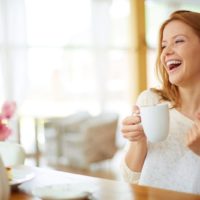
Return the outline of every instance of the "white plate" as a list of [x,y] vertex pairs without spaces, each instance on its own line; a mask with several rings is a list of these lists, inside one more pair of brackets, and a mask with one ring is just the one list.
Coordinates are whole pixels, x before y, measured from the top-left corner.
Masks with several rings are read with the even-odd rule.
[[46,200],[76,200],[87,199],[91,199],[92,195],[91,190],[90,192],[88,187],[87,189],[83,184],[77,183],[71,183],[73,184],[66,183],[68,184],[53,185],[38,187],[35,188],[32,192],[33,195],[43,199]]
[[13,187],[14,187],[18,185],[27,181],[31,180],[35,175],[32,171],[24,166],[19,166],[21,167],[12,167],[12,169],[13,179],[8,183]]

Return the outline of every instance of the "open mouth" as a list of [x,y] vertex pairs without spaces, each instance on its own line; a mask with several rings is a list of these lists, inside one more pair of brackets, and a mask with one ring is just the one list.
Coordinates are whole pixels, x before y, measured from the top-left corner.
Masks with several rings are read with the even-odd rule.
[[170,60],[166,62],[167,68],[168,66],[169,71],[171,71],[179,67],[182,63],[180,60]]

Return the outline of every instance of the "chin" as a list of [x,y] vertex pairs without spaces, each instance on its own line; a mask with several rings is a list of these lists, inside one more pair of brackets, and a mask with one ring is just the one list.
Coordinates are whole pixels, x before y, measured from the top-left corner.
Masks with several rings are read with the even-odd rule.
[[181,86],[183,83],[184,82],[180,79],[176,79],[172,78],[174,79],[170,78],[169,79],[170,83],[177,86]]
[[177,86],[183,86],[188,83],[188,80],[189,82],[188,76],[185,71],[176,71],[172,73],[170,73],[168,74],[170,83]]
[[180,81],[176,80],[177,81],[174,80],[172,81],[170,81],[170,83],[178,87],[183,87],[181,88],[187,87],[192,85],[188,82],[179,80]]

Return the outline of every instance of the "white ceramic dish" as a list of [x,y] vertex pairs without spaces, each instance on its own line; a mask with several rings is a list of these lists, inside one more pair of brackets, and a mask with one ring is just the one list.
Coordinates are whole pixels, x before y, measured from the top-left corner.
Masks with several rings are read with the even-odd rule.
[[14,187],[18,186],[18,185],[30,180],[33,178],[34,178],[35,174],[29,169],[24,166],[19,166],[21,167],[12,167],[12,171],[13,177],[12,181],[11,181],[8,183],[12,186],[10,187]]
[[56,185],[44,186],[35,188],[32,192],[33,195],[43,199],[46,200],[76,200],[87,199],[91,199],[92,197],[92,193],[86,188],[81,184],[76,184],[72,183],[74,184],[64,184]]

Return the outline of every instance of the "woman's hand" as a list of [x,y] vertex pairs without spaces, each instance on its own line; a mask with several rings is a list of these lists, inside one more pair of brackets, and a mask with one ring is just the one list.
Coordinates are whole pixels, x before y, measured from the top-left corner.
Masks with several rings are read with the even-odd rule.
[[193,126],[188,132],[186,136],[186,145],[195,153],[200,156],[200,112],[199,114],[198,112],[197,117]]
[[144,140],[145,139],[146,141],[146,137],[144,133],[142,125],[139,123],[141,123],[141,119],[139,115],[140,113],[139,108],[138,106],[134,106],[133,109],[133,113],[132,115],[125,118],[122,123],[122,128],[121,130],[124,138],[125,138],[132,142],[139,142]]

